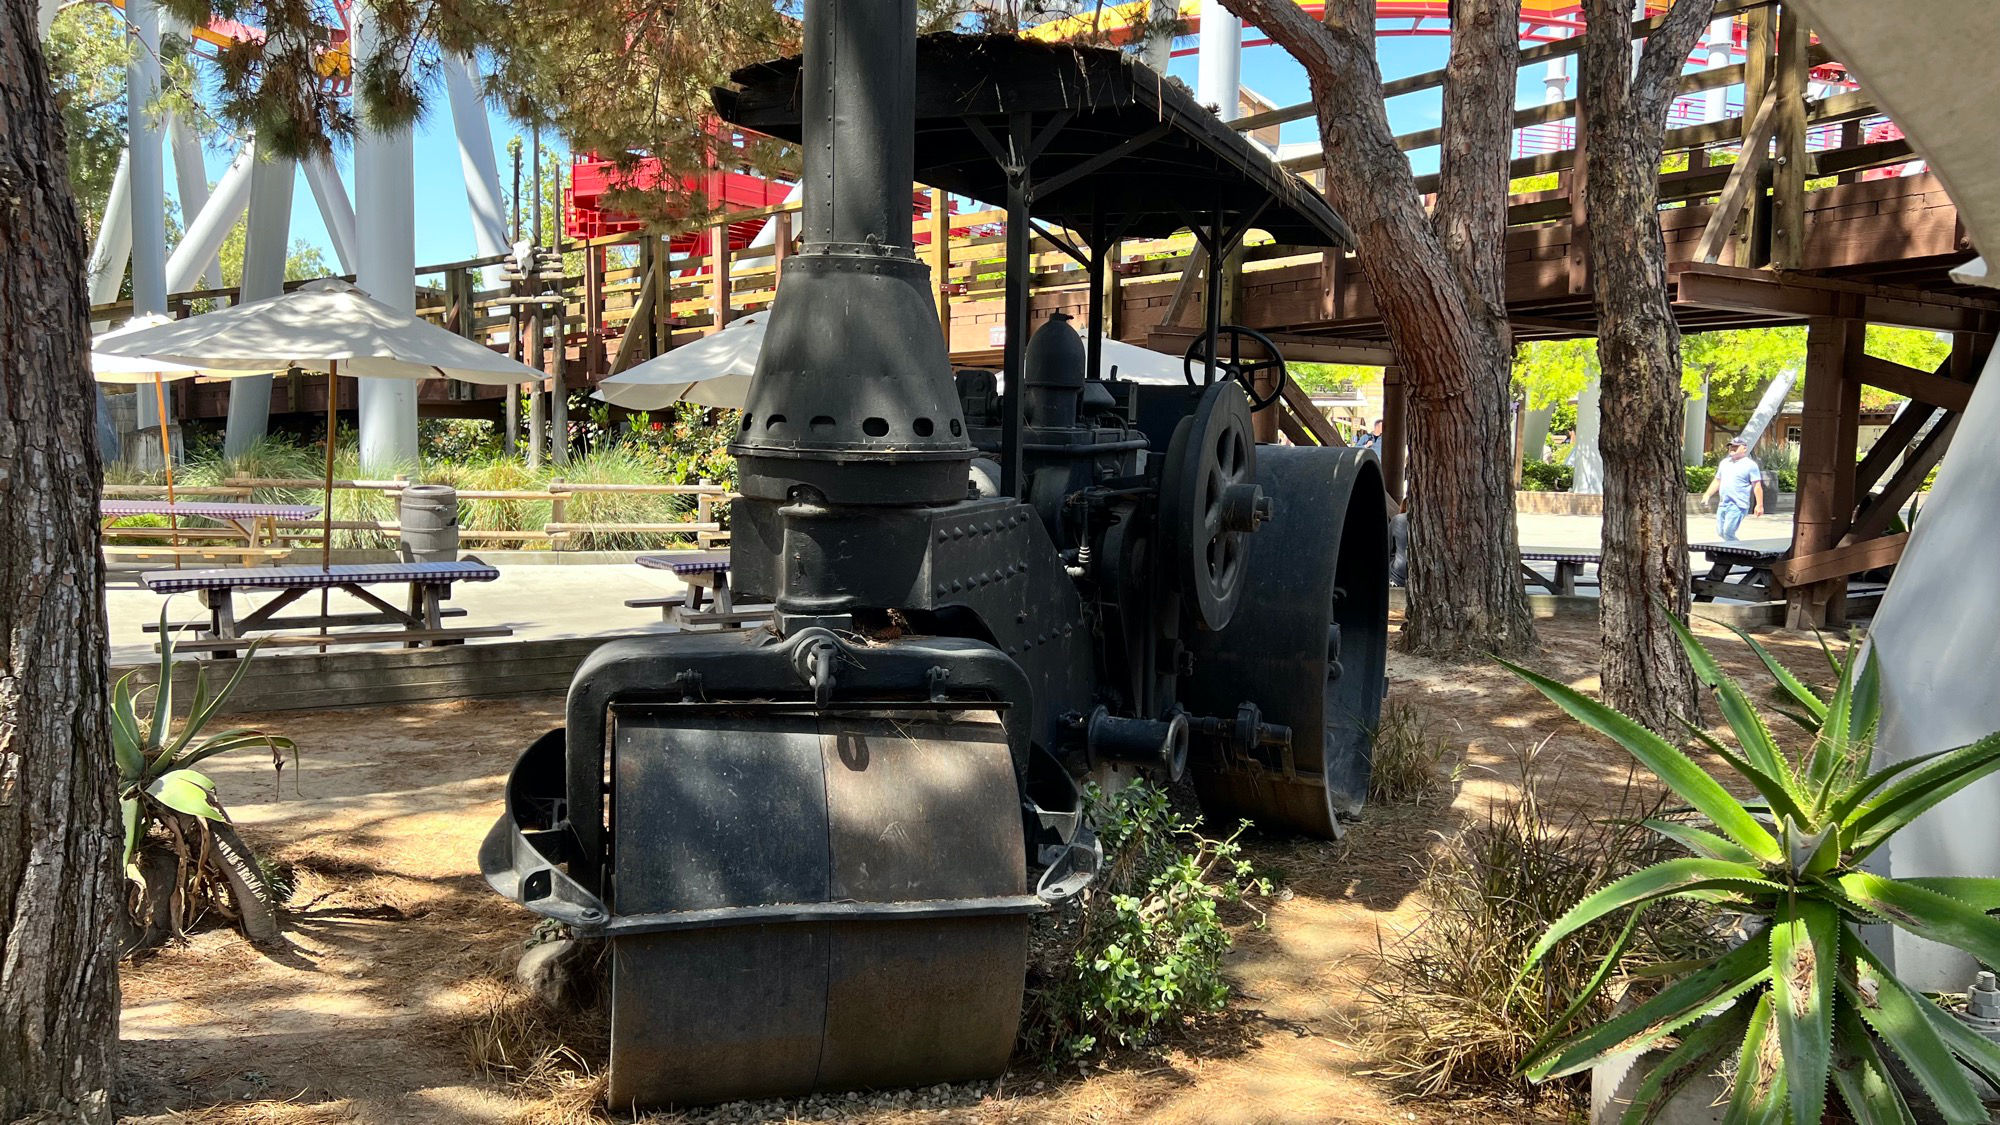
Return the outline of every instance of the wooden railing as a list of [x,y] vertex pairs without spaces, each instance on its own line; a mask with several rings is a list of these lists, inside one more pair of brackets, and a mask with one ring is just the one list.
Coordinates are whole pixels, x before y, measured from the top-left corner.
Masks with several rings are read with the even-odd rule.
[[[507,504],[514,515],[540,527],[494,528],[460,525],[461,544],[513,543],[562,551],[605,538],[645,540],[657,544],[707,547],[727,536],[723,520],[731,494],[723,486],[710,484],[611,484],[553,480],[541,489],[457,489],[459,503],[492,502]],[[570,507],[578,497],[609,494],[692,497],[691,518],[650,522],[571,520]],[[280,495],[288,502],[319,504],[326,485],[323,480],[236,475],[212,485],[175,488],[177,497],[268,501]],[[330,527],[356,541],[400,536],[401,528],[395,519],[334,519]],[[412,482],[401,477],[389,480],[333,480],[335,492],[370,494],[393,500]],[[321,519],[278,525],[278,541],[294,546],[318,546],[323,540]],[[103,532],[108,540],[165,539],[166,529],[153,525],[132,526],[130,520],[115,521]],[[105,485],[105,498],[163,500],[164,485]],[[235,534],[222,528],[181,528],[181,538],[222,538]],[[546,515],[535,505],[547,504]]]

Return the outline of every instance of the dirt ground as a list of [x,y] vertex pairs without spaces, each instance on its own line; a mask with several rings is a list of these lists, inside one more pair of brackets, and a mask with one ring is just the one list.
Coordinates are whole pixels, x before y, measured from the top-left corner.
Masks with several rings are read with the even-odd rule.
[[[470,1044],[493,1027],[532,917],[488,891],[476,870],[475,849],[497,815],[504,776],[520,747],[561,720],[559,697],[276,714],[252,721],[298,740],[304,765],[275,782],[268,760],[214,761],[211,772],[251,841],[296,874],[290,953],[265,955],[229,932],[210,929],[124,969],[123,1120],[135,1123],[533,1123],[588,1120],[546,1085],[478,1071]],[[1623,753],[1586,735],[1500,668],[1448,666],[1392,655],[1391,700],[1409,704],[1462,755],[1461,782],[1429,803],[1374,809],[1339,842],[1256,839],[1249,856],[1280,883],[1265,930],[1244,930],[1232,955],[1233,1010],[1158,1052],[1066,1074],[1024,1067],[995,1082],[903,1096],[743,1108],[735,1120],[831,1119],[885,1125],[909,1122],[1420,1123],[1519,1119],[1497,1111],[1399,1101],[1356,1046],[1357,994],[1377,948],[1410,926],[1423,907],[1415,893],[1427,852],[1453,827],[1518,791],[1518,748],[1550,737],[1542,771],[1558,776],[1557,798],[1607,810],[1630,777]],[[1594,692],[1595,622],[1576,618],[1542,622],[1540,669]],[[1791,665],[1826,678],[1814,641],[1772,638]],[[1714,650],[1749,675],[1748,652],[1719,628],[1705,627]],[[573,1042],[585,1063],[602,1059],[602,1043]]]

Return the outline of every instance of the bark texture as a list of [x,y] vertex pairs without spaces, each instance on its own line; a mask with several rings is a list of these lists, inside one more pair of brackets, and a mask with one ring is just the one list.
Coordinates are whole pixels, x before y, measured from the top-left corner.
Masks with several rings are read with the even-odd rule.
[[1634,74],[1629,36],[1630,0],[1584,0],[1587,21],[1579,84],[1586,158],[1585,199],[1590,231],[1589,254],[1601,369],[1600,446],[1604,468],[1604,514],[1600,612],[1601,680],[1604,700],[1660,734],[1679,735],[1679,720],[1698,716],[1698,685],[1669,619],[1686,618],[1689,608],[1684,476],[1680,336],[1666,296],[1666,257],[1657,209],[1658,179],[1666,118],[1683,65],[1712,13],[1715,0],[1679,0],[1648,40]]
[[1327,0],[1322,21],[1315,21],[1290,0],[1224,0],[1225,6],[1281,44],[1306,69],[1317,110],[1330,200],[1357,233],[1359,260],[1402,366],[1409,397],[1411,561],[1403,648],[1423,655],[1460,660],[1532,649],[1535,635],[1520,574],[1511,474],[1510,389],[1512,345],[1504,304],[1504,247],[1507,170],[1517,51],[1518,0],[1458,0],[1444,92],[1442,177],[1435,215],[1427,214],[1409,166],[1389,127],[1375,52],[1373,0]]
[[38,42],[35,0],[0,0],[0,983],[0,1121],[107,1122],[118,1014],[116,959],[111,943],[118,887],[115,783],[107,733],[106,638],[96,511],[100,486],[84,275],[85,247],[67,178],[61,127]]

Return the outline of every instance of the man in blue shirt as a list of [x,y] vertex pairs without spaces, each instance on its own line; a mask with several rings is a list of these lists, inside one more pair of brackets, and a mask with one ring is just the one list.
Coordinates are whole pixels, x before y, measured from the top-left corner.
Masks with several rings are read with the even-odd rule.
[[1721,496],[1717,511],[1718,536],[1725,541],[1738,540],[1737,530],[1746,514],[1764,515],[1764,500],[1761,467],[1749,456],[1747,447],[1741,439],[1733,439],[1728,444],[1727,458],[1717,465],[1714,476],[1703,497]]

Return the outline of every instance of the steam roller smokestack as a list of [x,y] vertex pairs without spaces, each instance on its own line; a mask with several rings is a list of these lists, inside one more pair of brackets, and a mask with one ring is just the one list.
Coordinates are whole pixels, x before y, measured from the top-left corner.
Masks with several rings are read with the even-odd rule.
[[971,457],[942,332],[930,297],[929,272],[912,248],[916,0],[807,0],[804,10],[802,223],[803,249],[786,262],[737,440],[730,446],[738,461],[741,491],[750,499],[849,505],[936,505],[964,500]]

